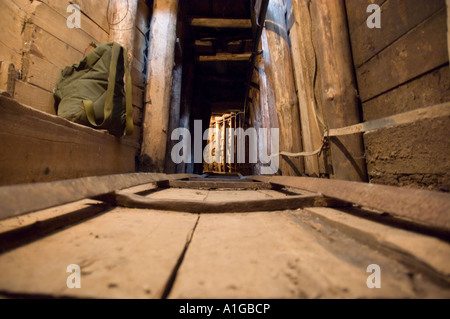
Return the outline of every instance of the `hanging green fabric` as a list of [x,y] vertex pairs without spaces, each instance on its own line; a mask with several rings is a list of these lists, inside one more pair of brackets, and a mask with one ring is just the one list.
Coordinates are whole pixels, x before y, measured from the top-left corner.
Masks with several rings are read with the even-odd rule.
[[67,67],[63,70],[54,92],[55,103],[58,116],[77,123],[99,129],[104,129],[114,136],[119,137],[132,134],[133,130],[132,85],[128,64],[127,49],[114,42],[99,45],[77,65]]

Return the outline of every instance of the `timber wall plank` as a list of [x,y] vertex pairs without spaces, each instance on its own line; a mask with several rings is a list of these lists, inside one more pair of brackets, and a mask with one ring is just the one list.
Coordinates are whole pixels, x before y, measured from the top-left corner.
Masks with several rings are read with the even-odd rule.
[[446,13],[443,7],[439,12],[428,19],[413,29],[408,33],[372,59],[357,69],[357,75],[361,97],[362,101],[366,101],[389,90],[448,62],[448,54],[446,46]]
[[[175,267],[197,222],[198,216],[190,214],[169,213],[154,211],[143,211],[139,213],[121,208],[28,245],[6,253],[0,256],[0,291],[7,294],[12,293],[49,296],[54,297],[109,298],[126,298],[153,299],[162,297]],[[68,289],[66,282],[69,275],[66,271],[70,264],[78,264],[81,269],[81,289]]]
[[[444,0],[428,1],[399,0],[369,1],[346,0],[346,5],[349,29],[360,97],[362,103],[363,119],[367,121],[381,118],[450,101],[450,79],[448,63],[446,9]],[[365,134],[366,161],[371,182],[392,185],[418,187],[446,191],[450,190],[449,165],[450,149],[446,140],[449,125],[447,116],[431,120],[423,120],[395,128],[383,129]],[[364,21],[371,14],[365,12],[369,3],[375,3],[381,6],[381,28],[369,29]]]
[[135,172],[135,156],[139,146],[124,139],[118,139],[106,133],[100,132],[90,128],[75,124],[55,116],[49,115],[21,105],[10,99],[0,96],[0,106],[3,115],[0,119],[0,147],[2,151],[0,155],[0,184],[4,185],[37,182],[43,182],[88,176],[128,173]]

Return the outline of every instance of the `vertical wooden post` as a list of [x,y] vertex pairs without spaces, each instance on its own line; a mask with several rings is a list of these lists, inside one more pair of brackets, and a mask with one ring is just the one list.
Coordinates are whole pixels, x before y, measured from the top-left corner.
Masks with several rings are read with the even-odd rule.
[[129,63],[131,67],[134,53],[134,48],[136,25],[136,19],[138,4],[139,0],[112,0],[110,3],[110,15],[108,18],[112,23],[110,27],[109,39],[120,44],[127,49]]
[[[345,10],[344,0],[316,0],[311,2],[312,21],[317,27],[317,38],[318,60],[320,66],[322,81],[322,97],[324,110],[329,128],[338,128],[360,123],[357,92],[355,81]],[[334,178],[338,179],[356,181],[366,181],[367,177],[362,138],[361,134],[335,138],[331,139],[331,152],[334,174]]]
[[[285,16],[285,8],[282,0],[271,0],[267,11],[266,20],[266,28],[267,42],[270,54],[270,60],[265,60],[265,66],[268,77],[268,82],[272,87],[274,92],[280,132],[280,151],[295,153],[302,152],[302,147],[298,101],[295,88],[293,69]],[[280,170],[282,175],[291,176],[302,175],[304,172],[304,163],[303,158],[285,157],[280,157]]]
[[[309,13],[308,0],[292,0],[292,6],[288,21],[292,21],[290,32],[293,62],[295,74],[295,81],[298,94],[304,152],[311,152],[316,150],[321,147],[323,132],[320,128],[318,118],[319,111],[315,99],[315,95],[314,91],[315,87],[314,79],[317,66],[315,61],[311,21]],[[319,160],[317,156],[305,157],[305,171],[307,175],[314,176],[320,176]]]
[[171,157],[171,152],[177,141],[172,141],[171,138],[172,132],[180,126],[180,109],[181,99],[182,77],[182,64],[178,61],[173,71],[173,76],[171,98],[170,111],[169,128],[167,142],[166,158],[166,162],[165,173],[170,174],[176,174],[176,165],[173,161]]
[[[190,129],[191,116],[192,110],[192,100],[194,77],[194,71],[195,67],[191,56],[184,55],[183,60],[183,67],[181,99],[180,122],[180,127],[187,129]],[[177,173],[186,173],[188,164],[186,163],[181,163],[177,165]]]
[[175,52],[178,0],[154,0],[153,16],[150,28],[150,40],[148,62],[147,81],[145,95],[145,105],[143,127],[143,140],[140,159],[140,170],[150,172],[164,172],[165,159],[169,126],[170,102],[171,89],[172,85],[172,73],[174,66],[174,58]]

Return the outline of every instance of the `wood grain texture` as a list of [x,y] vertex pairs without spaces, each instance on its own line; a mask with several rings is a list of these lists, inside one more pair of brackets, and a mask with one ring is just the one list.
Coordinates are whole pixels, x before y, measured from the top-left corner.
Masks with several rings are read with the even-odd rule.
[[402,260],[423,269],[427,273],[432,276],[440,279],[450,285],[450,265],[448,262],[450,259],[450,245],[439,239],[396,228],[345,213],[338,210],[327,208],[306,208],[305,211],[342,231],[346,234],[354,238],[361,243],[366,244],[375,249],[387,251],[391,253],[398,260]]
[[[317,66],[316,64],[315,49],[313,43],[313,38],[310,13],[307,1],[303,0],[294,0],[292,3],[291,15],[295,20],[290,30],[290,34],[293,62],[297,93],[299,100],[299,104],[302,132],[304,152],[312,152],[320,148],[322,144],[323,128],[320,127],[319,118],[323,121],[323,117],[316,102],[316,99],[314,91],[316,70]],[[321,172],[319,165],[319,159],[316,155],[312,157],[305,157],[305,171],[308,176],[319,176]]]
[[376,96],[386,92],[412,79],[447,63],[449,59],[446,44],[446,9],[442,9],[425,21],[420,24],[384,50],[374,58],[360,67],[356,71],[361,99],[364,102]]
[[[4,293],[34,294],[54,297],[109,298],[161,298],[173,269],[185,247],[187,239],[194,228],[198,217],[194,215],[146,211],[139,214],[123,209],[117,209],[109,213],[0,256],[0,290]],[[65,271],[70,264],[78,264],[81,268],[81,289],[67,289],[66,280],[70,274]]]
[[364,23],[355,28],[354,30],[350,29],[351,39],[355,66],[359,67],[388,46],[419,24],[441,9],[445,7],[445,0],[426,1],[406,0],[387,0],[381,7],[381,13],[382,25],[380,29],[375,28],[371,29]]
[[[300,117],[293,70],[291,50],[290,50],[284,11],[285,9],[282,1],[277,0],[269,2],[266,18],[266,28],[265,30],[270,57],[264,59],[265,68],[267,75],[268,85],[272,87],[277,114],[280,133],[280,151],[297,153],[302,151],[302,136],[300,122]],[[304,173],[304,162],[303,158],[292,158],[282,157],[280,160],[280,174],[288,176],[298,176]]]
[[[388,255],[384,255],[364,245],[359,244],[324,224],[306,217],[303,211],[294,212],[242,214],[234,215],[201,215],[191,243],[179,271],[169,298],[177,299],[182,298],[252,298],[261,299],[310,298],[403,298],[417,296],[448,296],[448,289],[431,285],[419,275],[414,282],[415,286],[423,288],[420,293],[412,288],[408,269],[394,260]],[[368,275],[366,271],[367,266],[374,263],[382,266],[382,289],[367,289],[366,282]]]
[[426,74],[410,82],[404,84],[388,92],[366,102],[362,104],[364,121],[368,121],[400,113],[409,111],[427,106],[435,105],[450,101],[450,73],[449,66],[445,65],[434,71]]
[[0,96],[0,102],[3,114],[0,119],[1,125],[1,137],[0,185],[46,181],[94,175],[101,175],[119,173],[134,172],[135,166],[135,154],[138,146],[134,144],[121,139],[117,139],[106,133],[100,132],[65,120],[55,116],[37,111],[6,98]]
[[143,140],[140,159],[140,169],[151,172],[164,172],[169,124],[170,104],[170,98],[172,83],[172,74],[174,62],[178,5],[178,1],[174,0],[154,0],[153,16],[150,30],[151,34],[150,39],[150,49],[148,59],[149,63],[145,96],[146,102],[144,113],[143,132]]
[[[320,66],[321,82],[321,91],[318,96],[322,101],[327,127],[331,129],[343,127],[356,124],[360,122],[357,91],[348,33],[344,28],[346,24],[344,1],[334,1],[320,0],[311,2],[312,23],[316,24],[317,30],[315,34],[317,43],[317,61]],[[330,146],[333,169],[333,178],[345,180],[360,181],[367,181],[367,174],[363,156],[364,152],[361,135],[356,135],[330,139]]]
[[263,177],[253,176],[252,178],[259,181],[269,182],[278,185],[282,185],[319,193],[332,198],[336,198],[341,200],[387,213],[400,218],[404,218],[440,229],[444,229],[448,231],[450,228],[450,217],[448,213],[450,209],[450,195],[448,194],[423,190],[411,189],[381,185],[375,185],[366,183],[323,179],[298,177]]

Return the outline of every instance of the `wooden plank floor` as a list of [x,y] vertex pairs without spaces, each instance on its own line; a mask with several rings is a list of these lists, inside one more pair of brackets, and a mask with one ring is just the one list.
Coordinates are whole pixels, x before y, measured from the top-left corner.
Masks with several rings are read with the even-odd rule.
[[[376,223],[328,208],[317,208],[292,211],[227,214],[190,214],[138,209],[111,208],[103,213],[6,252],[0,255],[0,297],[141,298],[450,298],[450,245],[442,240]],[[184,199],[204,201],[281,198],[289,195],[275,190],[226,191],[168,188],[154,191],[146,196],[157,199]],[[0,234],[61,214],[96,203],[91,201],[84,201],[0,222]],[[81,268],[81,289],[70,289],[66,287],[67,265],[78,264]],[[369,274],[365,271],[370,263],[381,266],[381,289],[369,289],[365,283]],[[143,191],[141,186],[133,191]]]

